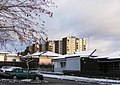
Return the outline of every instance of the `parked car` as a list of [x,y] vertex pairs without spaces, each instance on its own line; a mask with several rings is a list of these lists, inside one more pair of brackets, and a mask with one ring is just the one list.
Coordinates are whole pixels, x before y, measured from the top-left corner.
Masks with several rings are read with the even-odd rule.
[[[27,71],[23,70],[23,68],[21,67],[17,67],[13,66],[9,67],[5,66],[1,68],[0,71],[0,76],[4,78],[18,79],[28,79],[26,78],[30,79],[39,80],[43,80],[43,75],[41,74],[39,74],[35,72]],[[2,68],[6,67],[5,68],[5,69]]]
[[13,67],[14,68],[18,68],[14,66],[2,66],[0,69],[0,77],[3,76],[4,73],[8,71],[11,71]]

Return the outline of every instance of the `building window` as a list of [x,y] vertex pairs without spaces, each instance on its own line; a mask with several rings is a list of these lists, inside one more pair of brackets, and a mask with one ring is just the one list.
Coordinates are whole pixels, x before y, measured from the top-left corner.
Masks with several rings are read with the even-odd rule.
[[67,67],[66,66],[66,62],[60,62],[61,68]]
[[13,62],[16,62],[16,59],[13,59]]

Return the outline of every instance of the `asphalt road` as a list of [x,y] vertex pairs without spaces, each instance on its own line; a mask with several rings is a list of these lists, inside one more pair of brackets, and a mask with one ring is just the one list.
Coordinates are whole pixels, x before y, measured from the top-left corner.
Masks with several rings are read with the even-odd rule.
[[[11,81],[12,80],[2,81],[0,83],[0,85],[99,85],[101,84],[91,83],[82,82],[72,81],[65,80],[55,79],[49,78],[45,78],[44,81],[38,83],[34,82],[30,82],[24,83],[26,82],[21,82],[18,80],[14,82],[13,80]],[[103,84],[102,83],[102,85],[103,85]]]

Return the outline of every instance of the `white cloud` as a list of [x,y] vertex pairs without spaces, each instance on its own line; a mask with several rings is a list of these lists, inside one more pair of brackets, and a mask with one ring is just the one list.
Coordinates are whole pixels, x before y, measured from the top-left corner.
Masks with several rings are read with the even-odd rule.
[[74,35],[78,37],[88,37],[88,35],[91,39],[91,41],[89,41],[95,45],[90,47],[105,49],[109,49],[118,47],[120,43],[118,42],[117,42],[120,38],[120,1],[118,0],[57,0],[56,3],[57,6],[58,4],[58,8],[55,8],[54,15],[54,16],[51,20],[47,21],[50,22],[47,24],[48,28],[48,34],[50,39],[60,39],[65,36],[70,35]]

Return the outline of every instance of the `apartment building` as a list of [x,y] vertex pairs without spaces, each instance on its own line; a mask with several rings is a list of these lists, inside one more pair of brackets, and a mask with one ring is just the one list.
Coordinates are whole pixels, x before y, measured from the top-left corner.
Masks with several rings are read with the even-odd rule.
[[46,42],[45,46],[44,44],[45,50],[46,51],[50,51],[55,53],[62,54],[62,41],[60,40],[56,40],[54,41],[50,41]]
[[60,40],[54,41],[55,43],[55,53],[62,54],[62,41]]
[[86,49],[86,42],[85,38],[82,38],[80,39],[73,36],[69,37],[62,38],[62,54],[67,54],[75,52],[85,51]]
[[53,41],[48,41],[47,43],[46,41],[46,45],[45,48],[46,46],[46,51],[56,52],[55,51],[55,42]]
[[86,42],[85,38],[80,38],[80,39],[73,36],[69,37],[65,37],[61,39],[63,40],[51,40],[46,42],[42,44],[36,43],[31,46],[28,46],[25,51],[27,55],[28,51],[30,53],[40,52],[49,51],[60,54],[67,54],[75,52],[85,51],[86,49]]
[[38,42],[36,43],[26,47],[25,52],[24,50],[24,55],[28,54],[26,53],[31,53],[40,52],[42,49],[42,47]]
[[75,43],[76,41],[75,45],[76,49],[75,52],[86,51],[86,39],[84,38],[76,38]]

